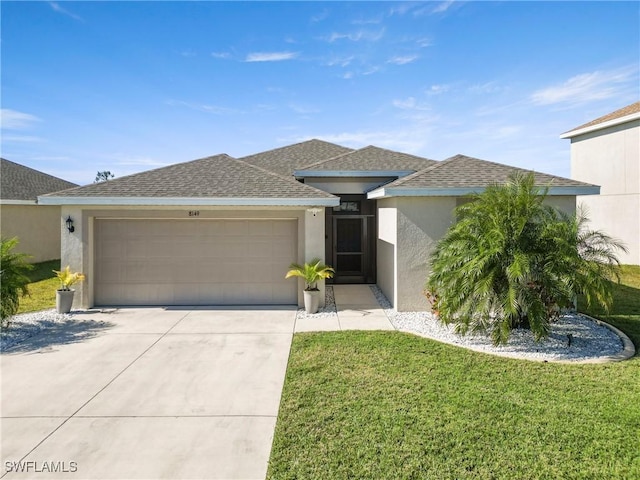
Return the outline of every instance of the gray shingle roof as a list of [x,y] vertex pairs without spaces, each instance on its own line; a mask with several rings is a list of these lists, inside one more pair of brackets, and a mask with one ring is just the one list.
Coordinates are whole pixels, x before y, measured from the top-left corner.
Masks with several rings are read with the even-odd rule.
[[358,150],[345,153],[338,156],[308,165],[303,168],[298,169],[302,174],[304,170],[315,171],[405,171],[409,170],[418,171],[437,163],[436,161],[408,154],[393,151],[373,146],[368,146]]
[[16,200],[35,201],[39,195],[41,195],[67,189],[78,185],[59,178],[4,159],[0,159],[0,195],[2,200]]
[[[510,175],[518,172],[527,173],[532,171],[463,155],[458,154],[423,170],[397,180],[385,186],[385,188],[404,188],[408,189],[423,188],[445,189],[466,188],[482,188],[494,184],[504,183]],[[533,172],[535,180],[537,186],[572,187],[584,187],[593,185],[566,178],[538,172]]]
[[279,198],[291,199],[296,198],[331,199],[335,196],[301,183],[292,178],[286,178],[236,159],[224,154],[214,156],[169,166],[72,189],[52,195],[56,197],[70,197],[183,198]]
[[307,141],[295,144],[244,157],[239,159],[283,176],[291,176],[296,169],[349,152],[354,151],[352,149],[316,139],[312,139]]

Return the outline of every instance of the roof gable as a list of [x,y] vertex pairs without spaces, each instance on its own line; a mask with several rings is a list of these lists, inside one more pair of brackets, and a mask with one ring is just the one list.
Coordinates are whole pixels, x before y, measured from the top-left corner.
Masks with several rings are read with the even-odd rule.
[[316,139],[306,141],[288,146],[278,148],[264,152],[255,154],[241,158],[243,161],[283,176],[289,176],[293,175],[293,171],[306,165],[335,157],[339,155],[353,151],[353,149]]
[[202,200],[197,204],[204,204],[215,199],[227,199],[227,204],[233,204],[233,199],[254,199],[256,206],[263,199],[267,205],[279,200],[310,200],[335,199],[333,195],[288,178],[283,177],[227,155],[222,154],[214,156],[160,168],[107,181],[76,188],[41,198],[45,202],[55,197],[68,199],[63,203],[71,203],[74,199],[83,199],[81,203],[88,203],[90,199],[132,199],[132,203],[138,203],[143,199],[155,199],[153,204],[162,204],[163,200],[170,203],[182,198],[185,204],[196,199]]
[[0,166],[0,195],[2,200],[35,201],[39,195],[63,190],[78,186],[76,184],[2,158]]
[[359,172],[374,171],[382,172],[399,171],[403,172],[410,171],[418,171],[437,163],[436,161],[404,153],[389,150],[373,146],[368,146],[361,149],[345,153],[335,157],[311,164],[296,170],[296,175],[304,176],[305,172],[338,172],[355,171]]
[[375,193],[372,192],[372,198],[380,198],[380,196],[393,196],[392,193],[416,196],[425,195],[462,195],[482,190],[490,185],[506,183],[510,175],[518,173],[533,173],[536,185],[540,187],[550,187],[550,193],[572,195],[581,194],[598,193],[599,187],[574,180],[493,162],[458,154],[423,170],[399,179],[384,186]]

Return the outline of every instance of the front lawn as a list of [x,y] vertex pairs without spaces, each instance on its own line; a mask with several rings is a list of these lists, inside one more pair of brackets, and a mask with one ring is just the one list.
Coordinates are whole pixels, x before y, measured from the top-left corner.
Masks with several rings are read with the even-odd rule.
[[25,297],[21,297],[19,305],[18,314],[48,309],[55,307],[55,293],[60,284],[53,270],[60,270],[60,259],[34,264],[34,270],[27,272],[27,276],[32,280],[28,286],[30,294]]
[[[640,355],[620,363],[575,365],[530,362],[487,355],[398,332],[332,332],[295,335],[271,454],[268,479],[325,479],[330,478],[393,479],[538,479],[615,479],[640,478]],[[625,267],[624,285],[616,288],[616,305],[607,320],[619,326],[640,347],[640,284],[640,267]]]

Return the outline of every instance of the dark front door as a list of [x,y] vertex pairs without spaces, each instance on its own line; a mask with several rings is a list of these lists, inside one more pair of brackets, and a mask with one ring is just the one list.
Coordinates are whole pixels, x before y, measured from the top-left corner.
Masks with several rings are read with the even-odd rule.
[[376,283],[376,205],[375,200],[368,200],[365,195],[347,194],[349,195],[340,195],[341,199],[340,207],[326,208],[326,260],[335,270],[334,278],[328,283]]
[[365,218],[358,216],[335,216],[334,221],[334,258],[333,262],[336,270],[336,281],[355,282],[361,283],[365,281],[365,249],[367,233]]

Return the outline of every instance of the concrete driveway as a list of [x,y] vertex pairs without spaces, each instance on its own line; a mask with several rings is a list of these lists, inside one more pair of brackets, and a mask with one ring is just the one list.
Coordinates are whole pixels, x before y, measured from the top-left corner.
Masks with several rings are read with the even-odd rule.
[[74,316],[84,322],[33,339],[0,356],[2,415],[2,478],[147,479],[261,479],[265,477],[295,322],[296,308],[175,308],[118,309],[107,313],[85,313]]

